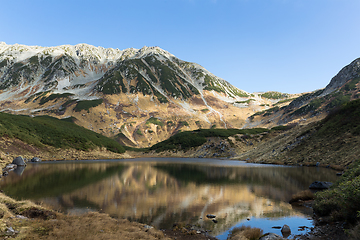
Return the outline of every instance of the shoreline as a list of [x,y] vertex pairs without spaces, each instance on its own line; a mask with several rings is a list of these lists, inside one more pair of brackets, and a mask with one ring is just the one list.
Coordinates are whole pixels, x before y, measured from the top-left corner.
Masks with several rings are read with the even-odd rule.
[[[128,158],[108,159],[81,159],[83,160],[75,159],[71,159],[51,160],[42,161],[45,162],[51,163],[60,162],[70,161],[79,162],[84,161],[88,162],[92,161],[96,162],[97,161],[109,161],[114,160],[114,161],[126,159],[130,160],[125,162],[131,162],[132,159],[147,158],[151,159],[152,158],[169,158],[169,157],[159,156],[139,156],[137,157]],[[165,234],[169,234],[172,232],[177,236],[177,239],[190,239],[185,237],[193,236],[195,232],[187,230],[182,230],[166,229],[165,231],[164,229]],[[208,158],[211,159],[216,160],[220,162],[226,160],[237,162],[235,161],[242,161],[240,160],[233,159],[215,158]],[[309,234],[310,233],[303,235],[298,235],[297,234],[296,239],[310,239],[312,238],[308,238]],[[318,236],[319,235],[317,230],[315,229],[322,229],[320,228],[314,224],[314,228],[310,231],[313,232],[314,230],[314,235]],[[294,165],[282,164],[267,163],[261,162],[263,163],[255,163],[258,164],[268,164],[275,165],[292,166]],[[45,209],[49,211],[53,211],[50,206],[50,208],[45,207]],[[172,158],[176,159],[177,158],[182,158],[178,156],[176,157],[170,157]],[[184,235],[182,236],[186,238],[178,238],[180,236],[178,235]],[[316,219],[313,216],[312,218],[315,222]],[[203,239],[201,238],[190,238],[193,239]],[[209,238],[209,236],[202,234],[204,236]],[[254,162],[252,162],[245,162],[250,164]],[[217,238],[213,237],[209,239],[215,239]],[[305,167],[313,167],[309,165]],[[111,218],[107,213],[106,215]],[[319,167],[323,167],[325,166],[321,166]],[[157,231],[161,231],[163,230],[159,230]],[[201,159],[200,157],[199,160]]]

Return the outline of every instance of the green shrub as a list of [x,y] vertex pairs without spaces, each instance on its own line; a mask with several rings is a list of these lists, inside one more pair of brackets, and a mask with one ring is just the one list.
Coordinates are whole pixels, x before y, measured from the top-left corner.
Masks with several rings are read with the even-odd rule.
[[255,99],[249,99],[245,101],[237,101],[234,103],[243,104],[245,103],[248,104],[252,101],[255,101]]
[[359,126],[360,118],[360,99],[344,104],[341,108],[336,108],[328,114],[328,115],[321,123],[317,134],[322,135],[334,132],[349,132],[355,135],[360,135],[360,124]]
[[125,93],[127,92],[127,88],[125,86],[123,82],[124,80],[119,70],[115,71],[111,71],[113,72],[106,74],[101,78],[96,87],[98,91],[109,95],[114,94],[118,94],[122,92]]
[[155,117],[151,117],[151,118],[147,120],[146,124],[150,124],[150,123],[161,126],[161,127],[164,126],[164,123],[159,120],[159,119]]
[[324,102],[324,99],[322,98],[316,98],[312,100],[309,104],[312,108],[314,110],[318,109]]
[[172,122],[174,121],[167,121],[166,125],[167,123],[167,126],[174,126],[176,125]]
[[15,115],[4,113],[0,113],[0,136],[6,136],[19,139],[27,143],[40,147],[47,145],[53,146],[57,148],[74,148],[80,150],[86,150],[93,149],[96,147],[105,147],[111,151],[121,153],[125,151],[121,145],[115,141],[102,135],[86,129],[66,120],[59,120],[59,119],[47,116],[41,116],[32,118],[28,116]]
[[271,91],[272,92],[266,92],[262,94],[260,94],[260,96],[265,98],[272,99],[280,99],[285,98],[289,96],[289,94],[285,93],[283,93]]
[[271,128],[271,130],[280,131],[284,131],[288,130],[292,128],[292,126],[286,126],[280,125],[278,126],[274,126],[276,127]]
[[206,142],[206,138],[193,132],[185,131],[186,132],[181,132],[173,136],[166,140],[161,142],[154,145],[149,149],[154,150],[158,152],[168,150],[178,149],[187,150],[193,147],[196,147],[201,145],[205,143]]
[[316,194],[316,198],[314,202],[313,207],[315,213],[321,216],[325,216],[330,215],[333,220],[345,220],[352,223],[359,220],[358,212],[360,211],[360,160],[357,160],[346,173],[342,176],[340,180],[334,184],[330,190],[323,191]]
[[30,64],[34,65],[39,63],[39,61],[38,56],[34,55],[36,56],[32,56],[29,60]]
[[50,101],[55,100],[62,98],[67,98],[74,95],[75,94],[69,93],[64,93],[62,94],[51,94],[50,96],[41,98],[39,104],[42,105]]
[[348,91],[355,90],[356,89],[356,85],[360,82],[360,78],[356,78],[350,81],[350,82],[346,84],[344,88],[346,90],[344,91]]
[[326,106],[327,109],[331,109],[342,105],[348,102],[350,102],[351,96],[351,94],[345,95],[341,92],[339,92],[334,94],[331,96],[335,98]]
[[270,115],[275,112],[279,111],[280,108],[276,106],[277,107],[275,107],[265,110],[265,112],[264,116],[266,116]]
[[89,109],[97,106],[102,104],[103,103],[103,99],[96,99],[94,100],[85,100],[77,102],[77,103],[74,109],[76,112],[80,112],[80,111],[84,110],[88,111]]
[[199,129],[192,131],[186,131],[178,133],[172,136],[168,139],[164,141],[158,143],[152,146],[149,150],[155,150],[158,152],[168,150],[187,150],[191,148],[200,146],[207,141],[206,137],[219,137],[225,139],[231,136],[238,134],[245,134],[249,135],[253,134],[257,134],[269,131],[268,129],[260,128],[255,128],[251,129]]
[[182,126],[187,126],[188,128],[189,124],[189,123],[185,121],[181,121],[178,123]]
[[291,98],[287,99],[281,100],[274,104],[274,106],[279,105],[283,103],[289,102],[294,100],[296,98]]
[[4,68],[3,67],[7,66],[8,62],[8,61],[9,60],[5,59],[1,62],[0,63],[0,68]]

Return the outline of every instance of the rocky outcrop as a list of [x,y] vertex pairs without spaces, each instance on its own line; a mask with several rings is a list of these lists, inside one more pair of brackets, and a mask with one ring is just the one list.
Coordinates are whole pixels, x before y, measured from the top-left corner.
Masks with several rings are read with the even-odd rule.
[[20,157],[16,157],[13,161],[12,164],[16,164],[18,166],[26,166],[26,163],[23,157],[22,156],[18,156]]
[[38,157],[33,157],[31,160],[31,162],[41,162],[41,159]]
[[[2,170],[2,176],[6,176],[8,175],[10,171],[15,171],[13,172],[20,176],[23,172],[24,171],[27,164],[25,163],[29,160],[23,158],[22,156],[18,156],[13,160],[11,164],[7,164]],[[40,158],[36,157],[35,157],[31,159],[31,162],[40,162],[41,160]]]
[[342,69],[340,71],[337,75],[333,77],[331,81],[326,87],[322,95],[326,95],[341,87],[343,85],[349,80],[360,77],[360,58],[358,58]]

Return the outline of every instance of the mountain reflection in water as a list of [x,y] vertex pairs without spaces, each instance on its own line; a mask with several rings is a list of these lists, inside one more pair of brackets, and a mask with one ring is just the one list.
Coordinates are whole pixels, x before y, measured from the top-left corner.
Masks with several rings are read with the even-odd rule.
[[[202,164],[156,162],[152,158],[152,162],[93,161],[29,164],[21,176],[12,173],[1,181],[1,188],[9,195],[18,199],[29,199],[46,203],[54,208],[67,213],[80,213],[88,211],[98,211],[105,212],[114,217],[127,219],[153,225],[159,228],[171,228],[174,223],[181,222],[195,224],[209,230],[215,235],[224,231],[247,218],[263,218],[297,216],[307,218],[306,213],[293,208],[288,202],[293,194],[307,189],[312,181],[336,181],[335,172],[328,169],[299,167],[265,166],[248,164],[240,167],[234,165],[225,167]],[[219,223],[215,224],[206,218],[206,214],[215,214]]]

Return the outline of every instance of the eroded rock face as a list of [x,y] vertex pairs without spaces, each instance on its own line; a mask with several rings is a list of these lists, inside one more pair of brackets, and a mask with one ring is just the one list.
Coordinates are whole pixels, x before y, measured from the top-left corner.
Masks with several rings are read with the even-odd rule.
[[360,73],[360,58],[358,58],[342,69],[340,71],[337,75],[333,77],[331,81],[327,86],[322,94],[323,95],[329,94],[346,83],[348,80],[359,77]]

